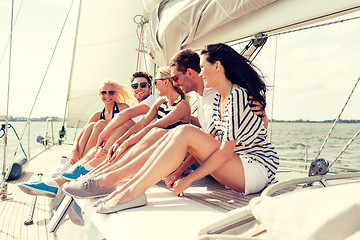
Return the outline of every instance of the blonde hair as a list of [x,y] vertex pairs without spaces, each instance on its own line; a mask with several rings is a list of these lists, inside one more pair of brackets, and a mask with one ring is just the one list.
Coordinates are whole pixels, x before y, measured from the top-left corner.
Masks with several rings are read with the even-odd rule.
[[161,67],[159,67],[157,71],[157,76],[162,79],[168,79],[169,81],[172,85],[177,93],[178,93],[184,98],[188,100],[189,96],[182,91],[180,87],[174,85],[173,80],[171,77],[170,68],[171,67],[165,66]]
[[109,84],[113,86],[116,92],[115,97],[115,102],[120,103],[124,103],[129,104],[135,100],[131,93],[130,92],[128,87],[121,85],[111,79],[105,79],[101,81],[99,85],[99,90],[100,92],[101,88],[107,84]]

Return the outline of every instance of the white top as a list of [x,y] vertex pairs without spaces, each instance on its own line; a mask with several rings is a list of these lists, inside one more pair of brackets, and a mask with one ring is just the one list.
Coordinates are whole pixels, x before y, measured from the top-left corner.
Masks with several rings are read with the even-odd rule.
[[[139,104],[144,104],[148,106],[150,109],[153,104],[154,104],[157,99],[158,98],[153,95],[149,95],[146,99],[140,102]],[[139,122],[145,115],[146,114],[144,114],[133,118],[132,119],[135,123]]]
[[196,92],[196,96],[198,103],[198,109],[197,111],[198,115],[198,119],[202,130],[205,131],[207,130],[209,126],[212,121],[212,115],[213,105],[214,99],[217,93],[217,91],[213,88],[205,88],[203,92],[203,96],[202,96],[197,93]]

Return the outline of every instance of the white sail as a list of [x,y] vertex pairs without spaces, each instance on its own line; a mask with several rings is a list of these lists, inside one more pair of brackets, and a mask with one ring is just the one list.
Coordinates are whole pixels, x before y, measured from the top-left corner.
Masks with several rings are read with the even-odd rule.
[[154,0],[144,1],[149,3],[147,9],[151,12],[150,17],[150,21],[147,34],[148,38],[148,49],[151,54],[159,64],[166,64],[175,52],[183,48],[188,47],[198,49],[210,43],[224,42],[228,42],[248,37],[260,32],[276,31],[280,29],[292,28],[311,23],[324,20],[328,17],[334,17],[360,8],[360,0],[354,0],[341,1],[335,0],[248,0],[240,1],[218,0],[183,0],[163,1],[158,7],[154,7]]
[[69,89],[68,106],[67,125],[76,127],[80,121],[86,121],[90,115],[102,108],[102,103],[98,95],[98,85],[101,80],[106,78],[110,78],[124,85],[129,86],[130,75],[136,70],[138,41],[136,34],[136,25],[133,20],[136,14],[142,14],[142,5],[141,0],[133,0],[130,2],[115,0],[105,0],[101,1],[91,0],[81,1],[78,25],[71,76],[71,81]]
[[105,78],[111,78],[125,85],[129,85],[129,77],[136,69],[139,43],[136,33],[136,25],[133,20],[136,14],[142,14],[150,21],[145,25],[146,49],[157,65],[167,65],[173,54],[183,48],[188,47],[199,49],[208,43],[229,42],[248,37],[260,32],[274,32],[300,26],[351,12],[360,9],[360,0],[354,0],[341,1],[335,0],[247,0],[240,1],[220,0],[134,0],[127,4],[123,1],[113,0],[100,1],[88,0],[81,2],[77,36],[74,54],[68,102],[68,126],[78,126],[79,120],[86,121],[92,113],[100,109],[101,105],[97,92],[98,83]]

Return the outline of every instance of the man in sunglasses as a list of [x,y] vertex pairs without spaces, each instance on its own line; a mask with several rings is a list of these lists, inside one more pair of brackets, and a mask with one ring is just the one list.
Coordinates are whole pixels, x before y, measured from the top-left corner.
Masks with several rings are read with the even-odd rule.
[[152,77],[148,72],[138,71],[133,74],[131,78],[131,83],[132,91],[135,97],[139,103],[137,106],[131,107],[124,110],[119,114],[113,118],[101,133],[98,138],[97,144],[97,148],[105,142],[109,136],[113,134],[118,129],[122,132],[125,130],[120,128],[129,128],[122,125],[130,119],[133,124],[139,122],[142,118],[149,110],[152,105],[157,99],[152,93]]

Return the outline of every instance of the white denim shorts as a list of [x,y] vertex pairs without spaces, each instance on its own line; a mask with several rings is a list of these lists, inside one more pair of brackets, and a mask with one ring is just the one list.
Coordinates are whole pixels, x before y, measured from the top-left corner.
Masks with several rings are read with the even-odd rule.
[[260,163],[247,157],[242,156],[239,158],[241,158],[244,170],[245,180],[245,195],[253,193],[256,193],[262,190],[267,186],[268,182],[268,176],[266,168]]

